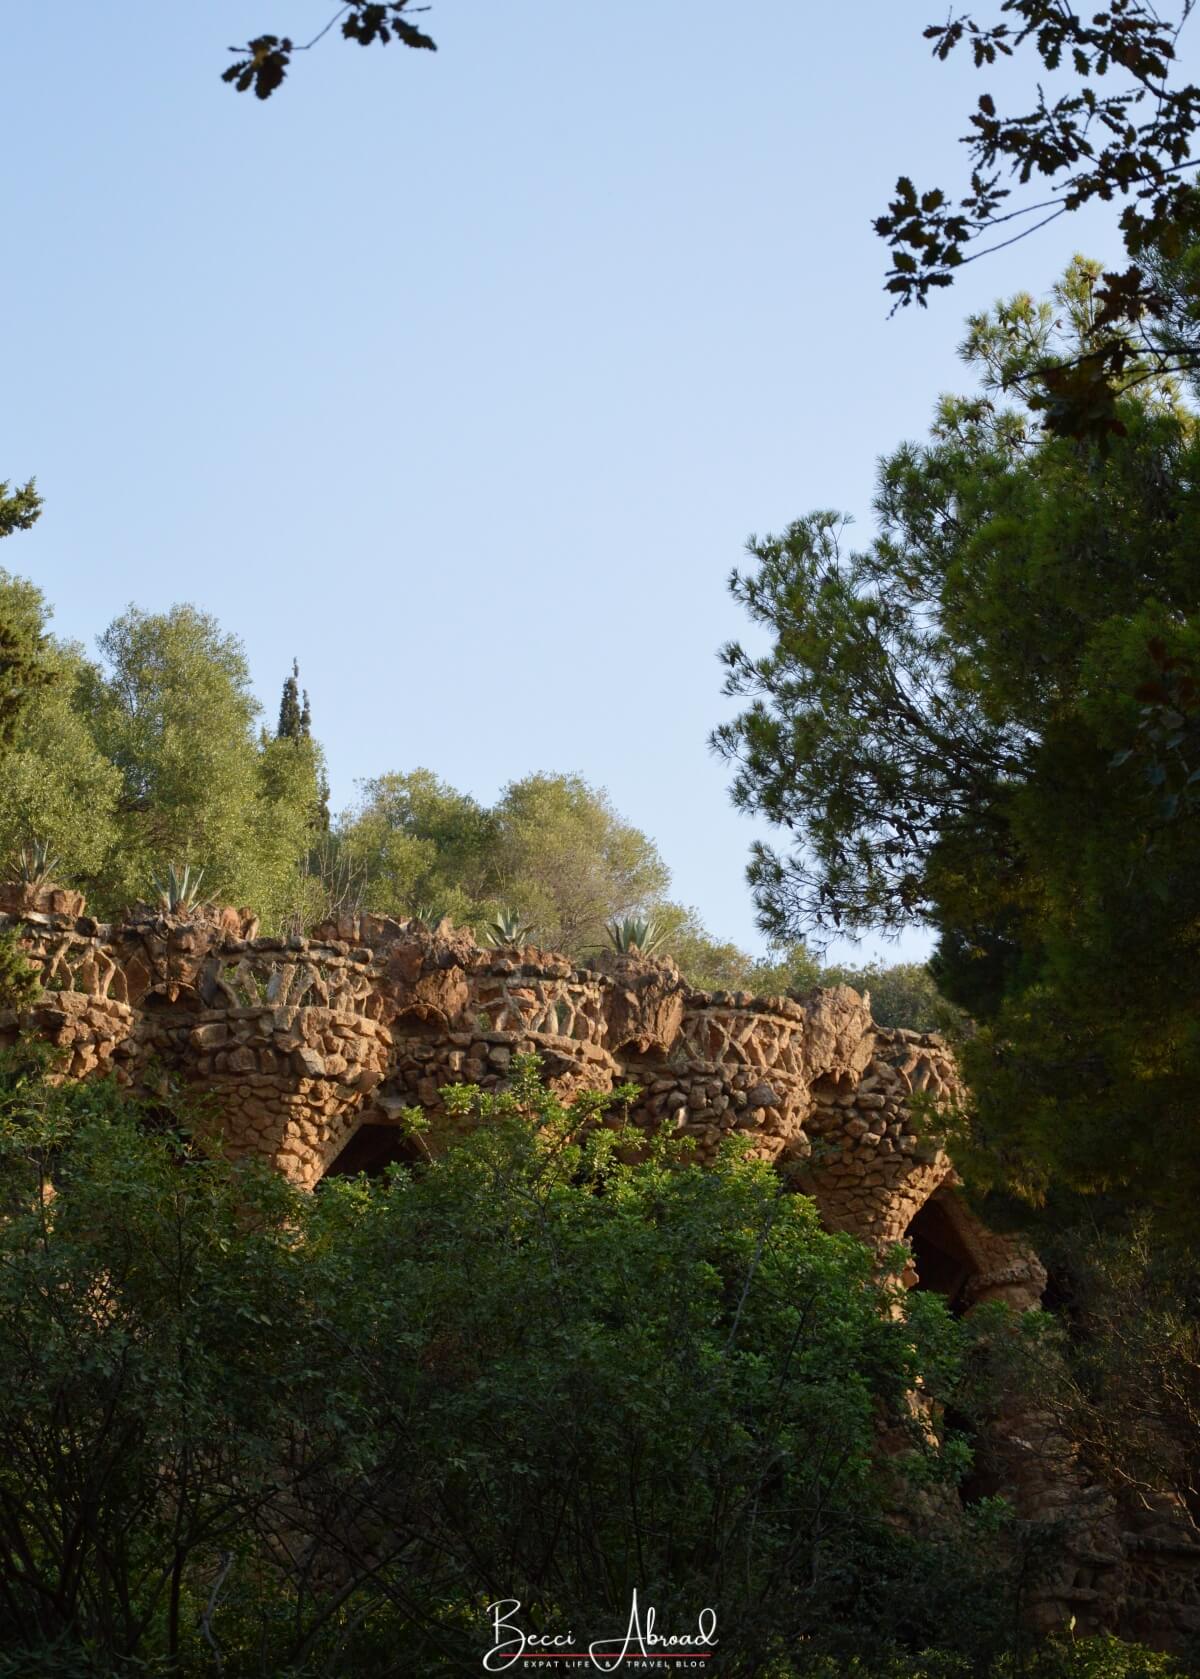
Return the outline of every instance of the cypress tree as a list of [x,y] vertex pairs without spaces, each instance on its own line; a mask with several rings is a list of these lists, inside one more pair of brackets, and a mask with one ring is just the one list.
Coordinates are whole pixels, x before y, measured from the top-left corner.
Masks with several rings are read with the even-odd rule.
[[307,696],[305,696],[305,714],[301,710],[298,679],[299,675],[298,661],[294,660],[291,674],[286,679],[283,685],[277,730],[277,739],[297,739],[306,737],[308,733],[304,723],[304,717],[307,712]]
[[[312,716],[308,691],[299,689],[299,662],[294,659],[292,669],[283,686],[276,738],[304,742],[312,742]],[[328,781],[318,754],[318,796],[313,818],[314,828],[321,833],[329,832],[331,822]]]

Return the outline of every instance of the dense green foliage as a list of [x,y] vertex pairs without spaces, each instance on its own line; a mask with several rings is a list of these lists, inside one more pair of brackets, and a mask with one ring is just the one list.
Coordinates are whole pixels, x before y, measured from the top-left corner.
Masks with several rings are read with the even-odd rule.
[[[928,444],[901,448],[881,466],[878,538],[853,550],[837,517],[820,513],[753,547],[756,569],[734,578],[734,593],[775,642],[761,659],[728,647],[729,686],[753,703],[719,738],[739,764],[735,793],[741,803],[788,827],[801,843],[787,856],[759,847],[752,868],[765,925],[779,937],[821,926],[933,924],[940,936],[934,971],[944,993],[981,1023],[963,1055],[978,1105],[973,1134],[958,1145],[977,1185],[1005,1184],[1037,1200],[1050,1189],[1123,1191],[1178,1222],[1188,1218],[1200,1185],[1200,1136],[1192,1116],[1200,1070],[1197,828],[1166,810],[1140,747],[1144,692],[1165,653],[1194,659],[1200,628],[1196,485],[1200,443],[1196,422],[1170,389],[1147,384],[1122,400],[1125,433],[1104,456],[1038,431],[1027,409],[998,400],[1054,336],[1056,311],[1021,298],[972,323],[964,354],[985,376],[981,396],[942,400]],[[1095,270],[1078,263],[1058,294],[1058,315],[1082,343],[1093,326]]]
[[[333,912],[362,910],[435,922],[445,916],[489,939],[503,914],[514,914],[525,938],[585,959],[609,944],[608,927],[633,919],[654,921],[657,949],[672,956],[697,988],[770,992],[840,981],[871,989],[885,1023],[940,1024],[944,1010],[929,978],[917,969],[822,970],[801,946],[763,960],[710,936],[697,913],[669,900],[670,873],[651,838],[618,815],[607,795],[571,774],[532,774],[508,785],[489,808],[422,769],[368,779],[356,806],[331,822],[324,760],[296,664],[283,683],[275,734],[264,732],[242,644],[207,615],[185,605],[157,615],[130,609],[100,636],[98,661],[45,633],[50,610],[32,583],[0,573],[0,617],[30,654],[37,676],[14,681],[7,733],[0,727],[0,866],[12,867],[24,845],[40,839],[55,857],[57,882],[85,890],[95,913],[118,916],[136,899],[155,900],[171,866],[203,874],[205,896],[250,907],[268,931],[304,929]],[[0,504],[9,529],[28,528],[41,507],[30,486]]]
[[259,738],[255,727],[260,708],[252,695],[248,668],[240,642],[221,631],[213,619],[187,606],[159,615],[129,609],[99,639],[104,666],[88,672],[87,717],[99,750],[122,773],[116,811],[120,836],[96,886],[107,902],[129,903],[165,859],[183,859],[205,868],[209,890],[229,902],[249,902],[272,924],[297,907],[300,886],[297,863],[308,841],[317,800],[317,756],[308,740]]
[[666,1142],[629,1164],[619,1131],[594,1123],[608,1099],[586,1097],[564,1110],[523,1064],[506,1094],[459,1091],[455,1105],[483,1123],[438,1162],[381,1180],[333,1180],[306,1198],[263,1169],[228,1164],[189,1142],[169,1113],[138,1108],[103,1085],[49,1087],[35,1058],[0,1066],[0,1649],[25,1679],[128,1659],[191,1673],[451,1674],[478,1667],[488,1601],[520,1597],[532,1627],[625,1628],[633,1587],[653,1597],[663,1623],[692,1626],[702,1605],[718,1606],[724,1674],[758,1674],[786,1656],[800,1672],[866,1659],[872,1674],[935,1644],[981,1673],[1013,1646],[1018,1575],[1001,1562],[1002,1512],[986,1504],[941,1537],[896,1529],[886,1513],[958,1474],[964,1449],[934,1444],[909,1407],[918,1378],[930,1397],[956,1397],[968,1336],[934,1296],[910,1295],[902,1317],[887,1309],[894,1285],[855,1240],[821,1232],[811,1202],[784,1192],[771,1171],[730,1158],[716,1171],[689,1167]]
[[321,907],[303,866],[319,820],[322,796],[321,752],[305,730],[294,738],[273,739],[256,730],[258,713],[242,648],[208,617],[187,606],[156,615],[130,609],[100,637],[101,663],[91,663],[77,647],[53,641],[43,632],[48,609],[32,584],[0,576],[0,612],[36,648],[40,680],[26,689],[0,749],[0,855],[9,863],[31,837],[45,841],[57,859],[60,880],[85,889],[96,911],[113,915],[152,893],[152,881],[173,862],[204,870],[208,892],[226,901],[247,902],[272,926],[316,912]]
[[[99,878],[119,841],[118,802],[121,778],[117,767],[104,756],[91,732],[83,693],[86,663],[78,649],[49,640],[41,656],[43,668],[52,679],[37,689],[15,723],[3,754],[3,773],[0,777],[0,856],[10,862],[30,838],[46,839],[58,861],[58,872],[63,882],[91,882]],[[33,588],[12,578],[0,581],[0,596]]]
[[[1068,1637],[1048,1639],[1025,1651],[1002,1655],[990,1669],[989,1679],[1183,1679],[1187,1669],[1172,1657],[1106,1637],[1084,1638]],[[841,1664],[830,1660],[803,1669],[785,1668],[771,1672],[767,1679],[832,1679],[978,1679],[979,1667],[968,1659],[932,1649],[913,1656]]]
[[1059,1397],[1064,1425],[1108,1482],[1146,1509],[1174,1506],[1196,1520],[1200,1513],[1200,1258],[1193,1245],[1164,1244],[1150,1219],[1143,1215],[1112,1220],[1105,1230],[1094,1220],[1071,1225],[1045,1219],[1040,1235],[1041,1252],[1054,1271],[1060,1314],[1070,1329],[1069,1385]]
[[28,960],[14,931],[8,928],[0,934],[0,1010],[24,1011],[37,1002],[42,994],[41,975]]
[[651,840],[617,815],[607,797],[574,775],[533,775],[508,785],[491,809],[442,783],[426,769],[387,775],[365,782],[361,803],[341,824],[341,843],[348,858],[361,872],[360,900],[366,908],[400,916],[417,914],[427,904],[463,923],[482,924],[502,908],[514,907],[542,945],[582,954],[605,943],[605,924],[655,902],[665,890],[670,876]]
[[[45,610],[39,593],[30,585],[0,570],[0,749],[10,744],[19,722],[36,696],[53,678],[46,661]],[[0,481],[0,539],[31,528],[40,516],[42,502],[32,480],[14,490],[8,482]]]
[[292,670],[283,684],[276,734],[276,739],[298,740],[311,738],[311,711],[307,690],[301,691],[299,684],[299,664],[294,659]]

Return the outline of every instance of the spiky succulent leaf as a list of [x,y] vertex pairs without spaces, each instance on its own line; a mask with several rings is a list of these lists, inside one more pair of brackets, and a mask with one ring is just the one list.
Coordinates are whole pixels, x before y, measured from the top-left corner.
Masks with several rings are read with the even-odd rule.
[[201,869],[193,875],[191,865],[186,863],[181,869],[172,861],[167,867],[165,881],[156,875],[152,877],[152,884],[157,894],[161,907],[173,914],[190,910],[195,907],[205,870]]
[[649,954],[663,942],[665,931],[654,918],[633,916],[608,924],[607,932],[614,949],[620,954]]
[[436,928],[445,917],[445,912],[438,906],[426,903],[419,903],[409,913],[409,919],[420,922],[429,929]]
[[58,858],[51,855],[48,840],[33,837],[25,844],[17,855],[15,866],[17,878],[23,883],[39,888],[47,884],[58,864]]
[[520,945],[529,941],[534,931],[533,927],[516,909],[500,909],[485,929],[485,936],[490,944],[497,946]]

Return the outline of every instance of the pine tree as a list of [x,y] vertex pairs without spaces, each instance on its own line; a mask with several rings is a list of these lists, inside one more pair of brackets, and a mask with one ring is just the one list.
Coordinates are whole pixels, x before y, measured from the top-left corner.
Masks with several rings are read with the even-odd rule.
[[1200,668],[1199,422],[1170,389],[1137,377],[1120,403],[1122,429],[1103,457],[1041,429],[1037,410],[1001,402],[1051,352],[1082,353],[1096,271],[1077,259],[1050,307],[1023,296],[972,322],[967,355],[984,373],[984,397],[941,398],[928,445],[906,445],[882,462],[876,504],[881,534],[853,550],[836,515],[821,511],[752,546],[756,569],[733,575],[733,594],[775,642],[767,653],[726,647],[727,689],[752,703],[714,739],[737,765],[734,800],[785,830],[787,849],[756,844],[750,871],[763,928],[781,942],[813,933],[926,924],[940,936],[931,971],[942,993],[978,1023],[960,1055],[974,1108],[954,1155],[976,1190],[993,1184],[1036,1202],[1073,1192],[1092,1196],[1089,1217],[1140,1206],[1176,1237],[1191,1232],[1200,1191],[1200,1140],[1193,1097],[1200,1080],[1200,831],[1187,817],[1187,674]]

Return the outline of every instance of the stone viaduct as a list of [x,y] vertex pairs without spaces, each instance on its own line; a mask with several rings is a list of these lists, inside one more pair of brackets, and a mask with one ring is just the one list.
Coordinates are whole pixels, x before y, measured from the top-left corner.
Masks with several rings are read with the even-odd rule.
[[[464,1082],[495,1088],[517,1052],[538,1052],[550,1083],[564,1096],[633,1081],[643,1092],[629,1116],[635,1124],[668,1126],[694,1140],[697,1158],[708,1161],[730,1129],[748,1135],[753,1154],[790,1170],[796,1187],[815,1198],[829,1227],[857,1234],[880,1249],[907,1237],[914,1251],[910,1281],[937,1288],[960,1304],[998,1296],[1024,1307],[1039,1300],[1045,1274],[1028,1247],[984,1230],[957,1193],[953,1165],[937,1139],[938,1116],[961,1095],[951,1055],[939,1036],[875,1026],[867,999],[846,987],[778,997],[689,990],[670,960],[607,956],[588,969],[533,947],[483,950],[463,931],[360,914],[327,922],[306,938],[259,938],[252,919],[226,908],[173,918],[142,907],[122,923],[102,924],[86,916],[77,893],[0,885],[0,927],[13,927],[42,978],[43,997],[21,1024],[64,1051],[63,1076],[82,1079],[111,1072],[122,1085],[145,1088],[166,1076],[209,1095],[230,1152],[256,1155],[308,1189],[328,1172],[369,1170],[406,1153],[402,1110],[417,1104],[438,1121],[441,1087]],[[15,1035],[18,1020],[0,1014],[0,1037]]]
[[[963,1094],[951,1053],[938,1035],[875,1025],[867,999],[846,986],[778,997],[691,990],[670,961],[608,955],[589,968],[533,947],[482,949],[462,930],[357,914],[328,921],[307,937],[261,938],[247,913],[209,907],[176,917],[140,905],[120,924],[87,918],[80,895],[57,887],[0,886],[0,931],[13,930],[41,976],[43,996],[23,1017],[0,1010],[0,1043],[30,1031],[62,1050],[61,1077],[85,1079],[110,1073],[122,1086],[153,1091],[166,1079],[203,1093],[228,1151],[262,1159],[307,1189],[330,1173],[370,1171],[412,1155],[403,1110],[424,1108],[435,1150],[445,1112],[439,1092],[454,1083],[501,1086],[514,1054],[533,1051],[560,1095],[632,1082],[641,1090],[629,1118],[691,1137],[702,1163],[734,1129],[816,1203],[828,1228],[855,1234],[881,1252],[902,1240],[911,1250],[905,1283],[941,1292],[957,1312],[997,1298],[1023,1311],[1040,1303],[1047,1274],[1026,1242],[989,1231],[968,1208],[938,1133]],[[994,1489],[1006,1491],[1024,1519],[1053,1525],[1057,1542],[1037,1587],[1036,1619],[1109,1626],[1165,1644],[1200,1626],[1200,1554],[1171,1512],[1125,1513],[1088,1477],[1072,1447],[1045,1417],[1025,1410],[997,1418],[984,1448]]]

